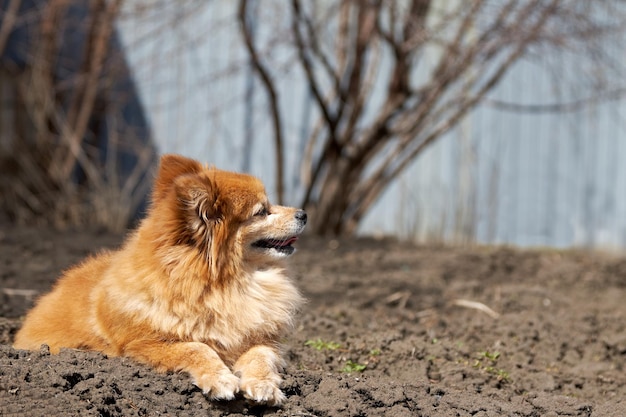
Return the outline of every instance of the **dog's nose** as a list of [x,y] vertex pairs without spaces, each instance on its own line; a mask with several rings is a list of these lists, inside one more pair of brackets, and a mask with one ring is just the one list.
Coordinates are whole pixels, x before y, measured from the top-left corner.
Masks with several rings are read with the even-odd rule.
[[295,217],[296,219],[304,224],[306,224],[307,220],[307,214],[304,210],[300,210],[296,212]]

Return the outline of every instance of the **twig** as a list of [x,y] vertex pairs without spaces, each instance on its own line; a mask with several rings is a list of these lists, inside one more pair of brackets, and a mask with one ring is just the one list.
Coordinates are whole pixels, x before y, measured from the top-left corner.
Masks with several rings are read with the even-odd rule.
[[2,293],[11,296],[21,296],[30,298],[38,294],[40,292],[36,290],[26,289],[2,288],[1,288],[0,291]]
[[432,316],[437,314],[437,311],[433,308],[427,308],[429,309],[422,310],[418,312],[415,314],[415,318],[419,319]]
[[452,305],[479,310],[480,311],[488,315],[494,319],[499,319],[500,314],[496,312],[484,304],[479,302],[463,299],[455,299],[452,303]]
[[399,291],[397,292],[392,294],[386,297],[384,300],[387,304],[392,304],[396,302],[398,302],[398,309],[404,309],[411,295],[411,291]]

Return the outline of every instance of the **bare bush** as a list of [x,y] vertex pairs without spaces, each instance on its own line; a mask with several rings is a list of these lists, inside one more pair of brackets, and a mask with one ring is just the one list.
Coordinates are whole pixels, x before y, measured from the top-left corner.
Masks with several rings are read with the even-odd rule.
[[[28,48],[24,53],[24,66],[7,66],[6,77],[11,79],[12,121],[12,127],[0,132],[4,135],[1,159],[3,174],[0,184],[2,211],[20,223],[46,223],[61,227],[80,225],[98,226],[117,231],[127,227],[145,197],[150,180],[148,173],[154,160],[154,149],[146,141],[144,126],[134,126],[123,113],[130,94],[118,80],[128,77],[126,64],[114,37],[114,22],[120,12],[121,0],[96,0],[83,4],[60,0],[41,2],[38,7],[23,8],[18,16],[19,1],[12,0],[5,12],[0,29],[0,46],[6,47],[6,35],[19,28]],[[121,164],[126,164],[127,174],[121,175]],[[69,36],[79,37],[79,41],[69,42]]]
[[[478,0],[445,2],[426,0],[399,1],[391,0],[340,0],[324,3],[323,8],[314,2],[291,0],[289,22],[291,33],[286,42],[311,91],[319,118],[308,139],[302,166],[305,190],[302,204],[311,214],[311,230],[319,234],[354,233],[362,218],[388,186],[430,145],[450,131],[498,85],[516,62],[524,58],[534,59],[560,53],[575,56],[582,71],[592,68],[600,71],[583,74],[597,99],[623,92],[623,65],[613,59],[606,46],[606,40],[623,39],[626,11],[622,2],[574,0]],[[271,70],[271,47],[253,39],[245,15],[247,0],[241,0],[239,19],[251,60],[272,103],[277,99],[277,81]],[[275,122],[276,152],[280,156],[282,115],[277,104],[268,107]],[[569,107],[566,102],[539,110],[551,111]],[[383,56],[390,66],[382,69]],[[513,103],[493,103],[503,107]]]

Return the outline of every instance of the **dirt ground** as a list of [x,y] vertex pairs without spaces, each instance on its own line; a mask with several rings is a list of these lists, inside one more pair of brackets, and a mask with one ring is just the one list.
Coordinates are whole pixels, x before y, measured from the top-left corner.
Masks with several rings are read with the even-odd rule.
[[49,289],[59,272],[99,248],[117,246],[122,238],[101,233],[58,232],[5,226],[0,233],[0,416],[223,416],[227,415],[282,416],[626,416],[626,258],[613,255],[551,250],[520,251],[509,248],[480,247],[460,248],[415,246],[389,240],[324,240],[303,238],[292,260],[293,277],[308,299],[294,332],[285,340],[288,363],[283,388],[288,398],[281,408],[251,406],[243,400],[213,403],[207,400],[185,374],[159,374],[126,358],[108,358],[98,353],[66,350],[54,357],[43,348],[37,352],[15,351],[10,345],[22,317],[38,295]]

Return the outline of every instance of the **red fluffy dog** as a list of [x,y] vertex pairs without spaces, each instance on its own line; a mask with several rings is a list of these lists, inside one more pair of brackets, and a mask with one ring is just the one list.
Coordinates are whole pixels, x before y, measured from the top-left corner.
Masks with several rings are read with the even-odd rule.
[[231,399],[241,390],[246,398],[260,403],[279,404],[285,397],[279,388],[283,363],[279,350],[279,341],[289,327],[301,300],[299,293],[285,274],[282,261],[295,251],[292,245],[306,225],[306,212],[293,208],[270,205],[262,183],[254,177],[205,167],[196,161],[175,155],[164,155],[152,194],[152,204],[147,217],[119,250],[100,254],[67,271],[49,294],[45,295],[28,315],[15,340],[17,349],[38,349],[46,343],[54,354],[62,347],[96,350],[111,356],[128,356],[161,370],[186,371],[192,376],[194,383],[213,399]]

